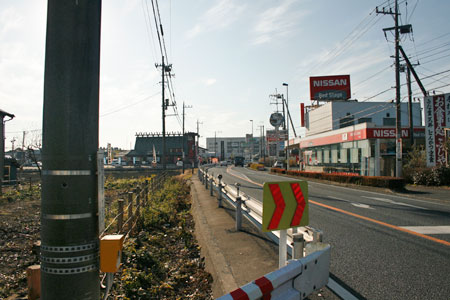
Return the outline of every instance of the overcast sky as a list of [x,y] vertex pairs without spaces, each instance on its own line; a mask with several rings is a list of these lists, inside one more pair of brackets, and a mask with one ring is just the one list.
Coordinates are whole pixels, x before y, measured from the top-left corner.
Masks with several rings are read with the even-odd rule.
[[[375,14],[375,6],[392,5],[394,1],[370,0],[260,0],[256,1],[228,0],[160,0],[160,10],[169,60],[173,65],[175,98],[181,115],[183,101],[193,107],[186,110],[186,131],[196,131],[196,121],[200,121],[201,144],[204,145],[204,137],[221,136],[243,136],[252,130],[252,119],[255,135],[259,135],[259,126],[269,127],[269,116],[277,108],[270,104],[269,94],[286,93],[283,82],[289,83],[289,105],[297,134],[304,133],[300,127],[299,103],[309,104],[309,76],[351,74],[352,98],[361,101],[391,101],[394,97],[394,90],[372,97],[395,85],[393,58],[394,50],[392,33],[383,34],[383,28],[395,26],[392,16]],[[160,71],[155,68],[155,63],[161,63],[151,8],[151,0],[103,0],[102,13],[100,95],[100,147],[110,142],[113,146],[129,149],[134,147],[135,132],[161,132],[161,102]],[[22,145],[22,131],[26,131],[27,140],[39,134],[42,124],[46,18],[47,0],[0,0],[0,109],[15,114],[16,118],[6,124],[6,150],[11,149],[11,140],[16,139],[15,147]],[[400,0],[401,24],[413,24],[413,34],[403,35],[401,43],[413,62],[420,61],[417,71],[427,89],[450,93],[450,56],[450,1],[436,0]],[[167,131],[181,131],[181,125],[176,117],[170,115],[167,119]],[[421,97],[417,85],[413,82],[414,97]],[[402,98],[406,95],[406,89],[402,89]],[[152,23],[147,27],[149,16]],[[443,72],[437,76],[428,76]]]

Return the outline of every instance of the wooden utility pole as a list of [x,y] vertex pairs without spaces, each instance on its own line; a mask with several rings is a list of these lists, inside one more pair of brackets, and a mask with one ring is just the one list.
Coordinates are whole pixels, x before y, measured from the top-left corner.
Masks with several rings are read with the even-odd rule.
[[184,138],[185,134],[185,108],[192,108],[192,106],[186,106],[183,100],[182,122],[182,163],[182,170],[184,175],[185,167],[185,142]]

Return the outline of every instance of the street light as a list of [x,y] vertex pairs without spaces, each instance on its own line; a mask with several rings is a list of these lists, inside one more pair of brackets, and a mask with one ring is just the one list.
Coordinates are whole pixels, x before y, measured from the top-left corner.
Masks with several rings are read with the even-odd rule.
[[252,124],[252,130],[250,143],[251,147],[250,152],[250,160],[252,163],[253,159],[253,120],[249,120]]
[[281,84],[284,86],[286,86],[286,96],[287,94],[286,101],[286,109],[288,118],[287,123],[287,146],[286,150],[287,168],[285,169],[289,170],[289,113],[288,102],[289,104],[288,97],[288,84],[286,83]]

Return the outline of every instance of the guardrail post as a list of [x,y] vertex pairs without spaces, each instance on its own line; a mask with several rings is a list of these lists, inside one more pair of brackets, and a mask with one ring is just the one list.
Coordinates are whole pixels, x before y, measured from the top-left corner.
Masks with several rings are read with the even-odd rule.
[[205,174],[205,188],[207,191],[208,187],[208,182],[207,171]]
[[237,197],[236,200],[236,216],[235,214],[236,222],[236,231],[240,231],[242,227],[242,201],[241,197]]
[[321,230],[317,230],[317,228],[313,233],[313,241],[316,242],[322,242],[323,236],[323,232]]
[[128,192],[128,206],[129,204],[127,215],[128,226],[128,230],[130,233],[131,235],[131,232],[133,224],[133,218],[134,220],[133,213],[133,192]]
[[213,177],[211,177],[210,180],[210,196],[213,196]]
[[140,212],[141,196],[141,188],[138,186],[136,189],[136,218],[139,219],[140,217]]
[[304,239],[303,233],[294,233],[293,236],[293,259],[299,259],[303,257],[304,256],[303,253],[305,240]]
[[124,212],[123,208],[124,200],[122,199],[118,199],[118,222],[117,220],[118,230],[117,228],[118,233],[121,233],[123,229],[123,216]]
[[219,181],[218,186],[218,207],[221,208],[222,206],[222,184],[221,182],[222,176],[220,173],[218,176]]

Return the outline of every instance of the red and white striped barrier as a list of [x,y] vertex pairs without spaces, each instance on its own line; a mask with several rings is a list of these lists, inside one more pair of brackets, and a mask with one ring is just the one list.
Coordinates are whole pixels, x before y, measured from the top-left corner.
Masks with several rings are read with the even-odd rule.
[[301,259],[289,261],[286,266],[270,273],[235,290],[228,294],[217,299],[220,300],[255,300],[259,299],[268,300],[292,300],[303,299],[315,290],[319,289],[327,284],[329,275],[330,255],[330,245],[319,243],[322,249],[307,256]]

